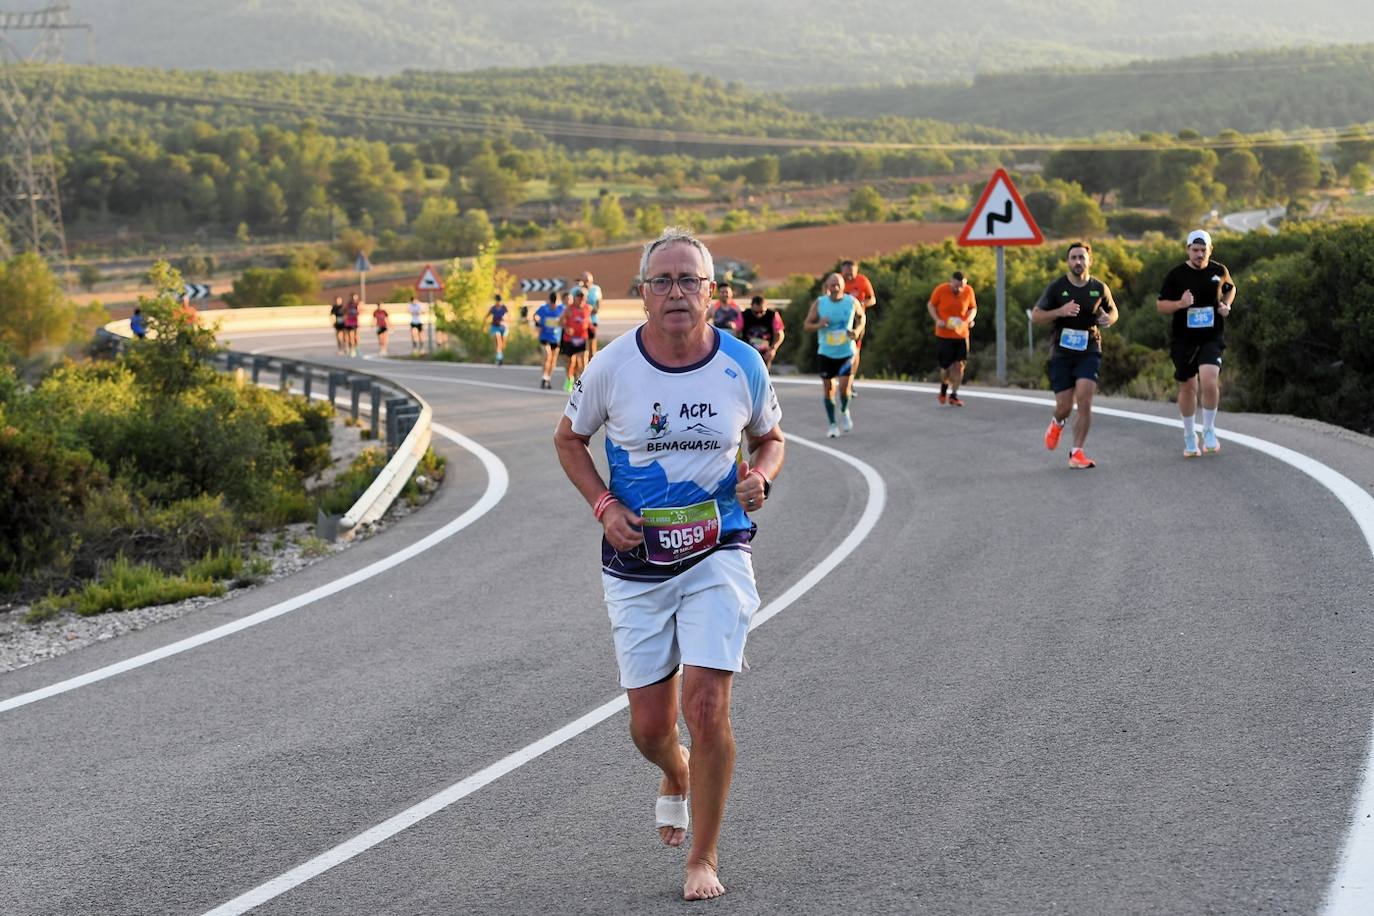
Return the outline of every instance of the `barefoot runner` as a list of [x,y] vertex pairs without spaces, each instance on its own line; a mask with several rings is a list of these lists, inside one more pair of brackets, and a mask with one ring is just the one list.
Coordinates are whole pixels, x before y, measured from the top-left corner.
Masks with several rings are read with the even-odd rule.
[[[682,896],[689,901],[720,896],[717,844],[733,769],[735,746],[729,715],[733,674],[741,669],[748,623],[759,605],[749,546],[756,527],[746,513],[760,510],[783,463],[784,444],[778,404],[761,357],[750,345],[707,323],[714,265],[708,249],[687,230],[671,226],[645,248],[640,269],[646,323],[605,346],[577,383],[554,437],[560,463],[603,527],[603,582],[622,685],[628,690],[631,736],[640,753],[663,772],[655,813],[663,843],[681,846],[690,822],[693,829]],[[604,427],[610,475],[609,487],[603,483],[589,450],[590,437]],[[692,741],[690,758],[679,737],[680,707]],[[747,438],[749,461],[738,460],[741,440]]]

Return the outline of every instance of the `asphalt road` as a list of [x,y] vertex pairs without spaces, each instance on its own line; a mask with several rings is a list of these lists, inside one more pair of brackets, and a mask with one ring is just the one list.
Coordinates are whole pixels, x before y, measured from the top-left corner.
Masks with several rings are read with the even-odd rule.
[[1247,233],[1263,227],[1272,234],[1277,231],[1273,225],[1273,221],[1278,219],[1286,213],[1286,207],[1275,207],[1266,209],[1243,211],[1227,214],[1221,218],[1224,227],[1232,231]]
[[[1242,433],[1304,453],[1347,476],[1366,497],[1374,483],[1371,440],[1297,421],[1223,415],[1223,454],[1184,462],[1175,430],[1125,417],[1097,416],[1090,443],[1099,468],[1075,473],[1040,445],[1047,407],[976,396],[963,409],[941,408],[925,387],[867,384],[855,404],[855,433],[826,441],[817,383],[778,384],[790,444],[786,468],[758,522],[755,562],[766,606],[861,534],[857,548],[753,633],[734,696],[739,759],[720,855],[727,897],[692,907],[719,913],[1312,913],[1321,910],[1357,811],[1374,717],[1371,549],[1350,511],[1314,478],[1233,438]],[[510,485],[492,510],[407,562],[265,623],[124,673],[0,712],[0,913],[208,913],[464,781],[455,800],[286,887],[254,911],[268,914],[639,913],[677,909],[683,853],[659,846],[651,823],[656,777],[629,744],[624,713],[615,711],[490,781],[488,768],[620,696],[597,572],[597,527],[560,472],[550,439],[564,402],[526,368],[369,363],[412,385],[434,405],[436,422],[471,437],[505,466]],[[492,481],[476,454],[436,436],[451,471],[435,502],[377,537],[300,573],[199,613],[0,677],[2,702],[277,605],[420,542],[480,502]],[[259,345],[332,359],[328,337],[283,335]],[[1100,405],[1167,418],[1169,406],[1103,399]]]

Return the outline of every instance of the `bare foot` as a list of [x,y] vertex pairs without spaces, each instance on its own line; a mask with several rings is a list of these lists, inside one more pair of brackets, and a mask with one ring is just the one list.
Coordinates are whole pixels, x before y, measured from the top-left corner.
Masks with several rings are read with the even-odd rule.
[[724,895],[726,890],[718,878],[715,867],[709,862],[703,861],[695,864],[689,863],[687,867],[683,893],[683,899],[687,901],[709,899]]
[[[671,778],[666,772],[660,781],[659,795],[679,795],[685,797],[689,790],[688,770],[690,753],[686,747],[680,747],[682,755],[683,771],[681,781]],[[665,826],[659,828],[660,837],[665,845],[672,847],[680,847],[686,839],[686,829]]]

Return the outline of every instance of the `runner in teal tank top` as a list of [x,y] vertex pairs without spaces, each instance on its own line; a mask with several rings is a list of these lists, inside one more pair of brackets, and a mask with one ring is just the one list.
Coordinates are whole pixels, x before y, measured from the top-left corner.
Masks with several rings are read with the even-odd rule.
[[[814,302],[804,323],[805,329],[818,331],[818,351],[817,362],[822,380],[824,403],[828,419],[828,436],[833,438],[854,428],[849,406],[853,359],[856,351],[855,341],[862,334],[865,318],[856,298],[844,292],[844,279],[838,272],[826,277],[823,287],[825,294]],[[839,379],[839,404],[838,423],[834,391],[835,378]]]

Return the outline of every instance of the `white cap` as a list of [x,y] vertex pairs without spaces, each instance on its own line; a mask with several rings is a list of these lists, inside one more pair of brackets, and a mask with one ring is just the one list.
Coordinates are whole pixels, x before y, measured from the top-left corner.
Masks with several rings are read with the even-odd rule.
[[1212,248],[1212,240],[1208,232],[1204,230],[1198,229],[1191,232],[1187,238],[1187,245],[1191,246],[1196,243],[1204,243],[1208,248]]

